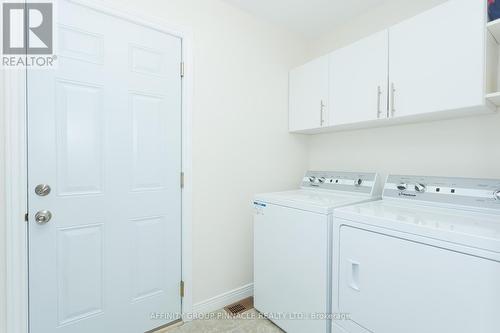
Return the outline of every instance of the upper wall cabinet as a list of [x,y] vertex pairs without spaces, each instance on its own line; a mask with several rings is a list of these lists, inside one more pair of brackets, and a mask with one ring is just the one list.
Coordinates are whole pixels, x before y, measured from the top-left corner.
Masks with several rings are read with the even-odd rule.
[[387,117],[388,58],[388,51],[389,43],[387,30],[371,36],[332,53],[330,59],[329,125],[333,126],[373,120]]
[[485,56],[485,0],[452,0],[401,23],[389,29],[390,48],[389,57],[391,100],[390,110],[391,116],[400,117],[440,111],[466,108],[483,104],[485,92],[484,62]]
[[328,68],[329,66],[328,57],[324,56],[291,71],[289,78],[289,127],[290,131],[299,131],[320,128],[327,125],[327,118],[328,114],[327,110],[328,90],[329,79],[328,74]]
[[[410,122],[449,118],[496,111],[493,99],[497,99],[500,106],[500,93],[495,93],[500,86],[497,73],[500,49],[492,36],[486,30],[487,16],[486,0],[451,0],[398,24],[292,71],[290,75],[290,131],[309,134],[320,132],[389,125]],[[328,106],[324,103],[328,94]],[[500,19],[497,25],[500,29]],[[494,28],[491,22],[488,26]]]

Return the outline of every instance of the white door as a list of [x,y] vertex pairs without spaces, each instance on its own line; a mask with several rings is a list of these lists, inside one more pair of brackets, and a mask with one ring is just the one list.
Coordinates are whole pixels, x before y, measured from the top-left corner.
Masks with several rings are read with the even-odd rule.
[[373,120],[387,117],[388,54],[388,31],[384,30],[334,52],[330,56],[329,121],[330,125],[339,125]]
[[329,80],[328,73],[329,61],[327,56],[313,60],[306,64],[291,71],[289,79],[289,127],[290,131],[298,131],[318,128],[327,125],[327,110],[328,88]]
[[450,0],[441,5],[396,25],[390,29],[390,82],[394,89],[391,106],[391,114],[396,117],[462,108],[484,104],[484,83],[485,31],[486,1],[476,0]]
[[445,332],[462,333],[489,333],[500,332],[500,320],[498,314],[500,310],[500,286],[498,282],[500,274],[500,263],[495,261],[415,242],[349,227],[342,227],[340,235],[340,249],[338,298],[339,308],[342,313],[349,313],[352,320],[367,331],[354,327],[348,331],[355,332],[392,333],[441,333]]
[[[179,287],[181,276],[181,191],[180,187],[181,157],[181,39],[65,0],[58,2],[58,68],[54,70],[29,70],[27,74],[28,141],[29,147],[29,241],[30,327],[32,333],[71,333],[144,332],[172,321],[181,310]],[[53,217],[47,223],[37,224],[35,214],[45,210],[50,211]],[[38,184],[48,184],[52,190],[45,196],[36,195],[35,189]],[[166,314],[157,319],[151,319],[151,313]]]

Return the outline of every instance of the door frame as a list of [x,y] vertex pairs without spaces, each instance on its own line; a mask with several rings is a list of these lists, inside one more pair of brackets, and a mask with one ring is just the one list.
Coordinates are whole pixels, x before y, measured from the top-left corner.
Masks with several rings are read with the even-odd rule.
[[[28,202],[27,173],[27,146],[26,69],[10,69],[3,71],[2,91],[4,99],[3,105],[5,132],[5,183],[6,197],[5,201],[6,241],[6,332],[29,333],[28,246],[28,224],[25,220]],[[139,16],[135,13],[125,11],[111,6],[89,0],[67,0],[113,16],[178,37],[182,40],[182,60],[186,68],[182,82],[182,170],[185,179],[182,191],[181,227],[182,231],[181,260],[181,272],[185,287],[184,297],[181,298],[182,312],[186,321],[190,319],[192,310],[192,178],[192,143],[193,77],[192,31],[185,27],[175,27],[158,18]]]

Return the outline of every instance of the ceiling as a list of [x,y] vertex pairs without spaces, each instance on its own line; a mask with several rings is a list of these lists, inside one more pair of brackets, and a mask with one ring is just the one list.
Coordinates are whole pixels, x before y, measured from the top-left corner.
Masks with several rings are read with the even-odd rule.
[[264,20],[303,35],[305,37],[315,37],[325,33],[359,15],[373,7],[382,3],[385,0],[276,0],[224,0]]

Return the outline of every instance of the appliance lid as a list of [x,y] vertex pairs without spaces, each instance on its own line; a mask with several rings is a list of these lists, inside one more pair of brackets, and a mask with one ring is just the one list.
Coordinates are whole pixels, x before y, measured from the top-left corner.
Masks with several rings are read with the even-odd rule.
[[356,194],[348,194],[332,191],[302,189],[300,190],[262,194],[255,195],[254,204],[273,204],[286,207],[299,209],[324,214],[328,214],[332,212],[334,208],[341,207],[348,205],[364,202],[375,199],[374,197]]
[[334,212],[334,217],[383,228],[395,230],[421,236],[442,240],[500,253],[500,198],[496,198],[500,187],[500,181],[496,180],[440,177],[408,176],[389,176],[385,186],[383,200],[377,202],[361,204],[342,208]]
[[451,208],[423,206],[387,199],[338,208],[334,212],[335,219],[341,219],[357,223],[435,239],[500,253],[500,215],[496,214],[459,210]]
[[272,204],[315,212],[324,214],[328,214],[332,212],[334,208],[352,204],[359,203],[375,199],[374,193],[376,192],[377,182],[378,177],[376,173],[356,173],[324,171],[308,171],[302,180],[301,185],[301,189],[290,191],[261,194],[255,195],[255,205],[261,205],[264,203]]

